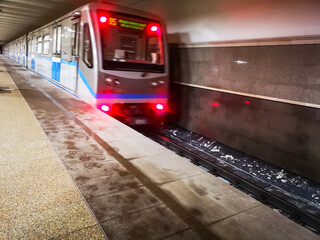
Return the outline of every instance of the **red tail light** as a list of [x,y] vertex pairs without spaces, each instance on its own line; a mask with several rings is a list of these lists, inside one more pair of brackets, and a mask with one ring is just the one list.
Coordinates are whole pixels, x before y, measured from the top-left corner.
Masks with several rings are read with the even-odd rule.
[[158,26],[151,26],[150,29],[151,32],[157,32],[158,30]]
[[161,34],[161,29],[159,25],[160,24],[152,23],[150,24],[149,24],[147,29],[149,34],[153,35],[158,34],[158,35]]
[[101,16],[99,19],[101,23],[106,23],[108,19],[106,16]]
[[156,104],[156,109],[159,110],[164,110],[164,105],[162,104]]
[[109,112],[110,111],[110,107],[106,105],[102,105],[101,108],[101,110],[105,112]]

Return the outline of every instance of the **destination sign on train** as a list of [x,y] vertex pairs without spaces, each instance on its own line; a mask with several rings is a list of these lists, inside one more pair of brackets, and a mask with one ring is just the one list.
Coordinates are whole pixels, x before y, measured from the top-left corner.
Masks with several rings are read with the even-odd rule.
[[144,30],[147,25],[146,24],[133,21],[121,19],[114,18],[110,17],[112,18],[109,18],[109,25],[115,26],[119,26],[123,28],[128,28],[138,30]]

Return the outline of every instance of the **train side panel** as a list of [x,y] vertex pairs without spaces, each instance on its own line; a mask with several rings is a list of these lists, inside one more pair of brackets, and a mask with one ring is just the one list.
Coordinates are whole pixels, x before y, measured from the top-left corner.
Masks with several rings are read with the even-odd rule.
[[[145,106],[149,105],[147,111],[157,115],[164,115],[163,107],[167,105],[169,80],[168,75],[168,61],[167,46],[165,36],[166,29],[163,21],[156,16],[136,10],[103,3],[91,3],[85,5],[45,26],[15,40],[5,46],[5,52],[10,58],[40,75],[60,85],[69,92],[78,96],[85,101],[101,109],[102,105],[115,106],[129,106],[130,110],[134,105],[136,110],[146,110]],[[102,40],[105,35],[101,33],[101,25],[98,18],[100,10],[115,16],[119,19],[131,19],[127,27],[115,32],[112,45],[108,37],[102,44]],[[111,52],[112,58],[109,62],[124,65],[120,68],[111,68],[105,67],[105,60],[102,55],[107,51]],[[155,23],[160,27],[161,35],[150,36],[147,28],[151,23]],[[144,25],[140,33],[127,31],[131,27],[130,23]],[[129,57],[131,41],[136,45],[138,58]],[[162,70],[150,70],[158,66],[163,67]],[[140,64],[138,68],[130,68],[135,64]],[[113,47],[109,50],[105,48],[106,44]],[[159,112],[155,106],[162,105]],[[149,46],[143,47],[145,43]],[[111,83],[107,82],[111,79]]]

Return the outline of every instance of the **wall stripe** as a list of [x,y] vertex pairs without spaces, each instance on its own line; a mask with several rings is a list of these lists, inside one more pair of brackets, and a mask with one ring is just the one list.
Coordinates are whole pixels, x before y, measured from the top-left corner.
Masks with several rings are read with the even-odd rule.
[[240,92],[217,88],[204,86],[193,84],[175,81],[172,83],[179,85],[181,85],[191,87],[208,90],[221,92],[226,93],[233,94],[250,97],[255,98],[272,101],[284,103],[297,105],[315,108],[320,108],[320,106],[319,104],[315,104],[304,102],[297,101],[284,99],[259,95],[252,94]]
[[292,45],[315,44],[320,44],[320,35],[316,35],[312,36],[303,36],[281,37],[271,38],[251,39],[223,41],[202,42],[194,43],[173,43],[169,44],[169,47],[174,48],[197,48],[220,47],[235,47],[258,46],[263,46],[286,45]]

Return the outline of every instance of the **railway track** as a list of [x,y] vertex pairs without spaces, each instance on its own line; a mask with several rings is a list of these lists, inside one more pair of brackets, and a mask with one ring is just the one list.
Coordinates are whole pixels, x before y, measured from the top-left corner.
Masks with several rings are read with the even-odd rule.
[[202,166],[215,176],[224,178],[232,184],[235,187],[251,195],[259,201],[278,211],[282,214],[299,224],[319,235],[320,235],[320,219],[316,216],[304,210],[276,195],[264,189],[263,187],[256,184],[245,178],[241,177],[233,172],[232,169],[221,165],[213,156],[209,155],[204,152],[192,147],[189,145],[181,141],[177,142],[159,134],[150,134],[149,132],[148,137],[152,139],[183,156],[191,160],[192,163]]

